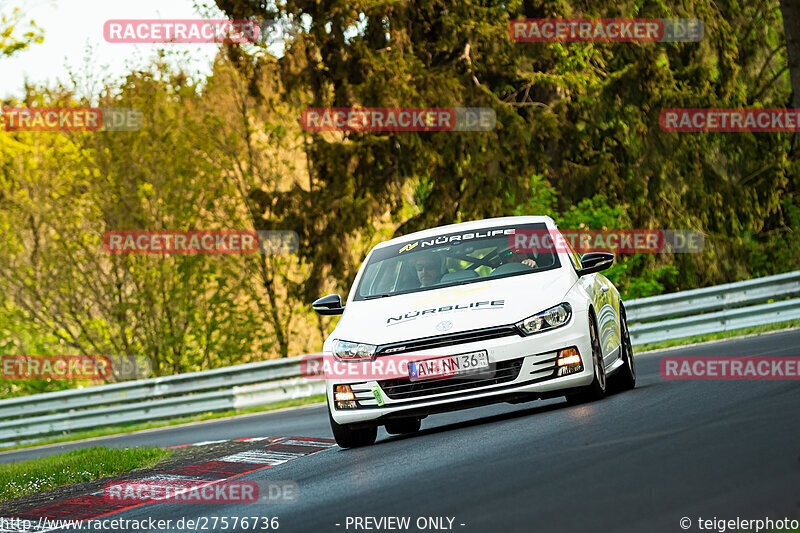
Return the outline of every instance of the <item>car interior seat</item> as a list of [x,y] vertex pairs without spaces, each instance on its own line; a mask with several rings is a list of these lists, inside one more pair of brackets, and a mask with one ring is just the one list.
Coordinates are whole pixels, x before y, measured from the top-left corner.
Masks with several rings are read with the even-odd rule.
[[537,268],[547,268],[553,266],[555,263],[555,253],[549,252],[539,252],[531,254],[536,262],[537,264]]

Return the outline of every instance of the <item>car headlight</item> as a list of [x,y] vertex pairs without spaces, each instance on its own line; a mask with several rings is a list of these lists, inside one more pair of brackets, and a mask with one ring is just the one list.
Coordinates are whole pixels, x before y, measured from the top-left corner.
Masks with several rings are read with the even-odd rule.
[[362,361],[372,359],[376,351],[377,346],[369,344],[353,342],[341,340],[334,340],[332,346],[333,353],[336,358],[345,361]]
[[564,326],[570,319],[572,313],[570,303],[565,302],[523,320],[515,324],[520,331],[525,335],[530,335]]

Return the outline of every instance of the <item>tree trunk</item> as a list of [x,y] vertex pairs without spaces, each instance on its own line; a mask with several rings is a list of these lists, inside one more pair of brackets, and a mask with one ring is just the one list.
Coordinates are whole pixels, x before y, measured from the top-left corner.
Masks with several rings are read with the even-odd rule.
[[[800,109],[800,0],[780,0],[787,50],[787,55],[792,91],[792,107],[795,109]],[[800,133],[795,135],[796,144],[795,148],[800,152]]]

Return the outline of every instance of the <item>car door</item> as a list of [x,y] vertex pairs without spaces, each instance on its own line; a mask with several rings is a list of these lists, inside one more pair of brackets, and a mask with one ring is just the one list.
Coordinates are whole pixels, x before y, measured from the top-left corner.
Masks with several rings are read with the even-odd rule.
[[621,337],[619,326],[619,293],[612,283],[606,277],[599,273],[587,275],[586,278],[593,277],[592,286],[594,306],[597,314],[601,345],[603,349],[604,359],[606,366],[610,365],[621,355],[619,349]]
[[[578,282],[589,297],[597,317],[601,348],[605,365],[607,367],[612,364],[621,355],[619,350],[621,335],[619,324],[619,293],[612,283],[606,277],[599,273],[595,273],[580,277]],[[580,257],[571,247],[568,240],[565,241],[570,249],[570,259],[576,271],[581,268]]]

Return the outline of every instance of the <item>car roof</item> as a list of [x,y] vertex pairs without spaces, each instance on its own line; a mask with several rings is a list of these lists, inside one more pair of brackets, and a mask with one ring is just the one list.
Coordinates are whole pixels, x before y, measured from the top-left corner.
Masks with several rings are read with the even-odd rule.
[[381,243],[375,246],[376,249],[415,239],[422,239],[462,231],[478,230],[488,228],[518,224],[545,223],[549,229],[557,227],[552,218],[548,216],[509,216],[507,217],[499,217],[459,223],[436,227],[401,236]]

